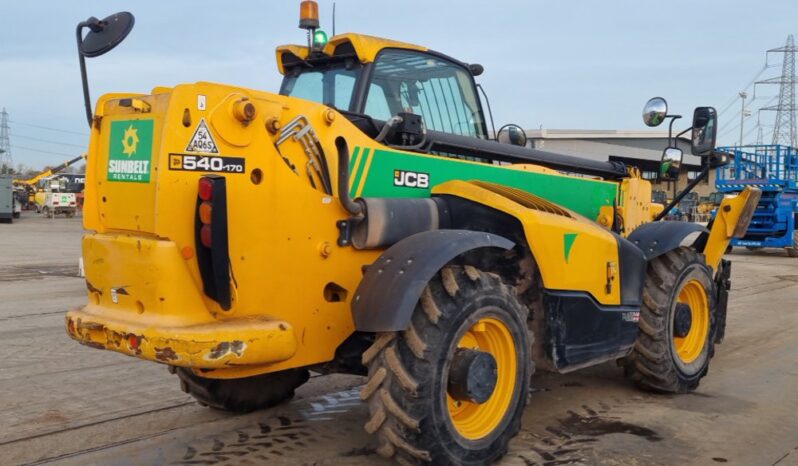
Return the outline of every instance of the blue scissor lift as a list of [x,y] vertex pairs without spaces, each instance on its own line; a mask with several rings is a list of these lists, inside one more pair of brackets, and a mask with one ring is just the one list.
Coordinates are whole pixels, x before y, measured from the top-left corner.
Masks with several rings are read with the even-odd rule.
[[716,188],[719,192],[732,194],[740,192],[748,186],[758,187],[763,193],[745,236],[732,239],[731,246],[744,246],[750,249],[765,248],[786,248],[789,256],[798,256],[798,235],[796,231],[796,222],[798,218],[798,149],[789,146],[779,145],[752,145],[735,147],[722,147],[718,150],[733,154],[733,162],[717,169]]

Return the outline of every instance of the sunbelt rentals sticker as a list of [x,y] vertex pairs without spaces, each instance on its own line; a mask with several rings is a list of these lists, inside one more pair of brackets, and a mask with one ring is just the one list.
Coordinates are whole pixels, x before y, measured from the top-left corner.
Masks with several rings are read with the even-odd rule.
[[111,122],[110,139],[110,146],[107,175],[108,181],[134,182],[146,183],[150,181],[152,166],[153,120],[124,120]]

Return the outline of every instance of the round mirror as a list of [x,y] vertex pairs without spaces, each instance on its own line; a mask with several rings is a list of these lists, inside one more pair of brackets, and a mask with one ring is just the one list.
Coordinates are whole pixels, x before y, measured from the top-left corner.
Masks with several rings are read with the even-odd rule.
[[645,105],[643,111],[643,119],[645,124],[650,127],[655,127],[661,124],[664,120],[667,114],[668,109],[666,100],[660,97],[656,97],[649,100]]
[[84,23],[90,30],[80,44],[80,53],[86,57],[96,57],[104,54],[111,50],[125,39],[132,29],[135,21],[133,15],[128,12],[120,12],[100,20],[95,18],[91,18]]
[[526,147],[527,137],[524,130],[520,126],[513,124],[507,124],[500,128],[497,134],[497,141],[503,143],[522,147]]

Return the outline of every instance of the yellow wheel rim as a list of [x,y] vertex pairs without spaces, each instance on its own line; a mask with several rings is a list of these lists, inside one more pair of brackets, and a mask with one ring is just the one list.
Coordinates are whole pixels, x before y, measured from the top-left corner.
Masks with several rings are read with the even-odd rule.
[[685,284],[679,293],[677,300],[680,303],[688,305],[690,309],[692,323],[689,332],[683,337],[673,336],[674,349],[683,363],[689,364],[695,361],[701,354],[705,346],[709,332],[710,320],[708,300],[705,288],[702,283],[697,280],[691,280]]
[[494,318],[485,318],[480,320],[467,330],[458,343],[458,348],[468,348],[490,353],[496,361],[497,369],[497,379],[495,388],[488,400],[481,404],[455,400],[447,393],[447,402],[450,419],[458,433],[463,437],[470,440],[477,440],[485,437],[495,430],[505,416],[513,399],[517,375],[517,354],[511,333],[504,323]]

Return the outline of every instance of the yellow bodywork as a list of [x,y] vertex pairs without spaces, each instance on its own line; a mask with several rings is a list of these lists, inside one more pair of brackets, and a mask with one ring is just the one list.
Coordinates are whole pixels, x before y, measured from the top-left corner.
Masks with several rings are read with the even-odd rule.
[[[324,48],[323,53],[327,55],[333,55],[337,47],[346,43],[350,43],[355,51],[358,59],[361,63],[368,63],[373,62],[380,51],[386,48],[399,48],[408,50],[427,51],[426,47],[378,37],[361,34],[349,33],[337,35],[332,37]],[[303,59],[307,58],[309,54],[309,50],[307,46],[297,45],[284,45],[278,47],[276,51],[277,65],[280,73],[285,75],[284,62],[284,56],[288,54],[292,54],[299,58]]]
[[[125,345],[110,344],[105,334],[141,332],[144,341],[152,341],[137,356],[158,361],[156,344],[172,333],[180,343],[168,364],[216,370],[220,362],[196,356],[223,342],[218,337],[228,331],[230,339],[254,343],[257,355],[245,350],[222,361],[224,368],[206,376],[237,377],[252,371],[267,372],[332,360],[335,348],[354,331],[348,300],[362,277],[361,267],[374,261],[380,252],[338,247],[336,221],[348,216],[337,200],[313,188],[289,168],[274,147],[275,136],[266,129],[266,122],[274,118],[284,126],[294,115],[303,114],[316,129],[328,154],[334,154],[334,135],[347,134],[354,143],[372,142],[341,116],[328,123],[325,106],[293,98],[207,83],[180,86],[148,96],[106,95],[97,104],[98,123],[93,126],[86,178],[95,182],[87,184],[84,217],[85,229],[93,231],[84,237],[84,260],[91,304],[68,314],[76,340],[131,354]],[[248,173],[229,175],[228,196],[229,252],[235,283],[232,308],[226,312],[204,294],[195,255],[194,221],[198,180],[203,173],[168,170],[169,153],[183,153],[201,117],[207,120],[222,154],[246,158]],[[104,170],[108,163],[110,122],[122,119],[154,119],[152,173],[154,183],[106,182]],[[246,126],[236,119],[233,105],[244,98],[255,105],[258,115]],[[120,98],[136,97],[149,104],[151,111],[144,113],[120,105]],[[329,284],[344,289],[345,301],[327,300],[324,291]],[[303,155],[299,144],[281,145],[282,155],[299,160]],[[165,122],[181,122],[186,108],[193,115],[190,127],[171,123],[165,132]],[[207,111],[197,111],[197,94],[207,96]],[[215,324],[220,334],[211,339],[203,326]],[[254,170],[262,171],[262,180],[256,185],[250,175]],[[111,290],[120,288],[126,292],[113,303]],[[336,157],[328,157],[332,174],[337,172]],[[293,344],[284,345],[285,338],[293,339]],[[258,323],[248,327],[246,321]]]
[[[97,103],[88,156],[83,249],[89,304],[66,315],[69,336],[85,344],[173,365],[203,370],[203,377],[234,378],[329,362],[337,349],[354,331],[350,302],[361,279],[363,267],[374,262],[381,253],[339,246],[336,222],[349,217],[338,198],[319,189],[320,179],[314,174],[305,147],[291,137],[278,146],[281,130],[301,117],[314,129],[333,178],[338,172],[335,138],[344,137],[350,146],[397,151],[375,142],[332,108],[310,101],[225,85],[202,82],[154,89],[151,95],[107,94]],[[452,181],[436,186],[433,193],[458,196],[487,205],[520,219],[547,289],[585,291],[604,305],[620,304],[617,241],[608,230],[614,221],[612,210],[602,211],[599,219],[587,219],[519,190],[478,182]],[[213,135],[220,156],[244,158],[246,171],[226,174],[228,239],[233,303],[228,311],[204,294],[196,254],[195,223],[198,179],[206,173],[181,170],[173,155],[186,153],[187,145],[203,120]],[[112,122],[152,119],[151,181],[135,183],[107,180]],[[627,232],[656,215],[650,203],[650,185],[636,176],[622,182],[618,197]],[[335,36],[326,47],[331,52],[342,43],[351,41],[361,61],[370,61],[384,47],[425,48],[358,35]],[[278,62],[282,67],[282,54],[307,54],[306,47],[290,46],[278,48]],[[526,164],[492,168],[548,172],[543,168]]]
[[719,207],[704,250],[706,262],[713,270],[717,269],[730,241],[734,237],[740,238],[744,236],[748,228],[752,216],[761,196],[761,192],[758,188],[746,187],[739,195],[731,197],[725,197]]
[[[451,181],[434,187],[432,193],[453,195],[487,205],[519,219],[524,228],[527,241],[540,271],[544,287],[553,290],[574,290],[587,291],[600,303],[608,305],[620,304],[620,288],[617,276],[618,266],[618,251],[617,242],[610,231],[589,220],[582,218],[571,212],[561,208],[559,213],[553,213],[529,207],[536,197],[515,189],[477,182]],[[575,235],[570,249],[566,254],[564,235]]]
[[619,195],[618,210],[624,222],[622,232],[623,236],[627,236],[638,227],[643,224],[651,222],[660,213],[665,209],[663,205],[651,202],[651,183],[641,178],[637,169],[632,168],[630,171],[631,176],[622,180],[620,184]]
[[[360,251],[337,245],[336,221],[348,217],[338,199],[310,186],[302,165],[296,174],[283,159],[306,160],[302,145],[292,141],[274,148],[280,133],[272,134],[267,127],[270,121],[285,127],[296,115],[304,115],[317,133],[332,175],[337,172],[334,137],[344,136],[351,146],[382,148],[343,117],[323,105],[289,97],[209,83],[155,89],[154,95],[110,94],[99,99],[89,152],[86,189],[84,213],[84,262],[91,303],[82,309],[71,311],[66,318],[72,337],[84,343],[170,364],[212,370],[203,374],[209,377],[238,377],[331,361],[336,348],[354,331],[349,302],[362,276],[362,267],[373,262],[381,251]],[[497,193],[462,182],[439,186],[435,191],[469,196],[524,219],[536,259],[543,264],[545,285],[553,289],[585,290],[603,304],[619,303],[619,287],[612,284],[617,270],[617,248],[610,232],[587,219],[569,218],[534,211]],[[198,180],[203,173],[169,170],[169,154],[182,153],[201,119],[205,120],[216,138],[220,155],[246,158],[246,173],[227,175],[230,262],[235,282],[232,306],[227,312],[204,294],[195,255],[194,223]],[[152,183],[126,183],[106,181],[110,125],[114,120],[153,119]],[[219,345],[235,341],[246,342],[244,349],[211,362],[206,355]],[[255,104],[256,118],[245,124],[236,118],[236,105],[242,101]],[[562,234],[577,233],[568,262],[563,253]],[[120,337],[132,333],[143,340],[138,350],[131,349]],[[330,287],[341,291],[341,300],[329,299],[324,290]],[[207,110],[197,111],[197,95],[206,97]],[[121,106],[122,99],[133,98],[147,105]],[[259,169],[263,177],[257,185],[251,174]],[[191,125],[180,124],[188,111]],[[608,258],[596,262],[596,255]]]

